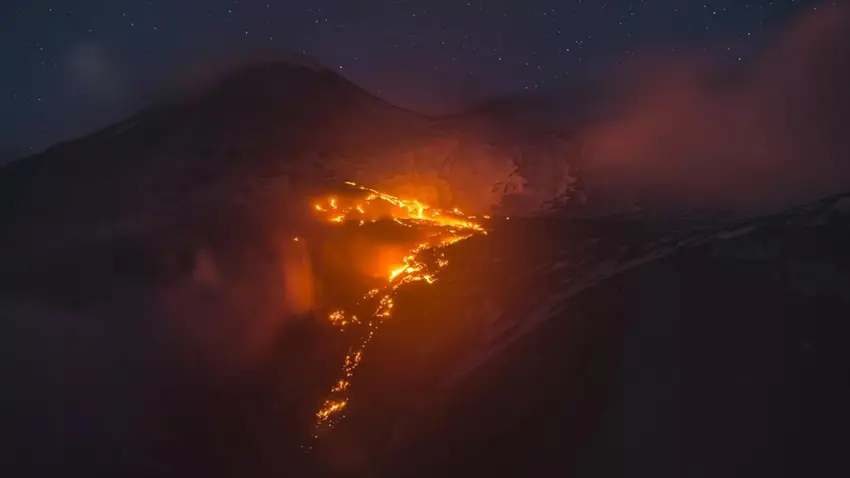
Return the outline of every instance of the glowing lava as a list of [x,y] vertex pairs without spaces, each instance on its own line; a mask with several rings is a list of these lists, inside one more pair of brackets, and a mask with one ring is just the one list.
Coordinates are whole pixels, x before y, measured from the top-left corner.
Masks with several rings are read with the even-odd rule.
[[448,264],[442,248],[486,231],[472,216],[467,216],[459,209],[448,211],[435,208],[413,199],[406,200],[349,182],[345,184],[358,189],[361,197],[349,200],[337,197],[329,197],[314,204],[313,208],[326,222],[338,224],[351,222],[360,226],[383,219],[388,219],[406,227],[418,227],[429,232],[427,239],[415,245],[387,271],[387,284],[364,293],[358,305],[370,306],[372,316],[363,322],[350,312],[343,310],[335,310],[328,314],[329,322],[342,329],[355,324],[366,326],[361,341],[349,350],[342,367],[341,376],[331,389],[321,408],[316,413],[316,429],[315,438],[322,429],[331,428],[342,418],[349,399],[347,393],[356,370],[360,363],[366,347],[383,321],[392,317],[395,298],[399,290],[407,284],[415,282],[434,283],[437,278],[437,272]]

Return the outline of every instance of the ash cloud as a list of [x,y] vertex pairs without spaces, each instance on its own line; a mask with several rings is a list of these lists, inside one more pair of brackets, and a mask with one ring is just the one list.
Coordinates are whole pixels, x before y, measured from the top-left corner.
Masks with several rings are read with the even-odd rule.
[[616,97],[615,106],[605,119],[584,127],[580,134],[582,165],[589,183],[608,186],[613,189],[639,191],[661,202],[752,210],[772,209],[850,188],[850,136],[846,133],[850,120],[850,96],[844,91],[850,82],[850,10],[847,6],[825,7],[803,14],[788,25],[752,62],[735,68],[689,57],[648,55],[614,72],[605,88],[606,102]]

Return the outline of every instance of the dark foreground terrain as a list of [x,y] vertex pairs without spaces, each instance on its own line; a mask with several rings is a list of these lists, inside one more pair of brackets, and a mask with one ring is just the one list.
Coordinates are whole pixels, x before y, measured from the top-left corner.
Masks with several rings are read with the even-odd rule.
[[[588,221],[548,218],[501,221],[491,234],[462,242],[447,252],[453,264],[436,285],[400,296],[397,316],[380,331],[355,382],[348,417],[307,454],[300,449],[310,430],[312,413],[335,374],[346,344],[336,331],[307,316],[276,327],[237,314],[220,317],[192,302],[182,311],[198,316],[204,330],[235,321],[225,333],[209,339],[218,352],[209,358],[205,349],[186,346],[162,321],[163,310],[152,307],[155,285],[127,281],[120,270],[93,270],[109,245],[85,254],[93,269],[69,269],[56,261],[30,262],[45,278],[45,288],[5,289],[2,328],[4,463],[15,477],[86,473],[101,476],[540,476],[845,476],[850,469],[842,446],[850,416],[846,409],[850,358],[842,342],[850,333],[850,217],[847,197],[835,197],[778,215],[717,228],[658,231],[651,223],[635,218]],[[239,329],[254,327],[277,337],[248,362],[221,358],[241,350]],[[98,284],[113,283],[110,293],[81,296],[77,302],[55,293],[56,284],[74,284],[75,271]]]
[[[729,238],[717,233],[690,247],[614,275],[568,299],[552,302],[548,318],[422,411],[406,438],[390,453],[388,476],[534,476],[553,473],[565,476],[843,476],[849,467],[840,444],[850,416],[843,405],[848,395],[848,355],[841,342],[850,330],[848,255],[841,253],[850,238],[847,217],[823,205],[821,209],[777,217]],[[535,280],[535,289],[567,276]]]

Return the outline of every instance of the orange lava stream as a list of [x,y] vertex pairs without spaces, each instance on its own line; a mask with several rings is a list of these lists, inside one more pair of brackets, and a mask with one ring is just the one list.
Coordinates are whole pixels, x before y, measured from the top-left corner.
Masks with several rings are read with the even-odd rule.
[[329,322],[341,329],[353,324],[366,325],[368,331],[358,345],[350,349],[341,368],[341,376],[330,390],[328,396],[316,414],[316,429],[313,437],[317,438],[322,430],[331,428],[342,418],[349,402],[348,393],[353,378],[368,344],[383,321],[392,317],[395,298],[399,290],[409,283],[420,282],[431,284],[437,280],[437,272],[449,263],[440,249],[478,234],[486,234],[486,230],[476,220],[475,216],[468,216],[458,209],[448,211],[435,208],[413,199],[403,199],[349,182],[345,183],[360,190],[366,196],[356,200],[344,201],[340,198],[330,197],[313,204],[314,211],[324,220],[333,224],[340,224],[351,221],[361,226],[367,223],[389,218],[402,226],[427,228],[434,231],[426,240],[414,246],[387,273],[387,284],[364,293],[360,303],[374,305],[373,315],[364,321],[345,310],[334,310],[328,316]]

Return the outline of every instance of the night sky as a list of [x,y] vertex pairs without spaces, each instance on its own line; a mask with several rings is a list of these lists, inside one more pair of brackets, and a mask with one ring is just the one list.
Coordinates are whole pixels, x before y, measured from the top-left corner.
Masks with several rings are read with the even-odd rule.
[[564,87],[574,78],[647,49],[717,55],[729,61],[745,61],[765,37],[802,9],[826,8],[837,3],[796,0],[738,1],[625,0],[621,1],[489,0],[407,0],[291,0],[284,2],[252,0],[155,0],[149,1],[85,0],[74,1],[10,0],[0,5],[0,57],[4,62],[0,83],[0,155],[8,156],[37,151],[57,141],[81,135],[116,120],[151,102],[155,92],[203,62],[225,64],[253,55],[273,55],[280,51],[303,52],[393,103],[432,114],[448,112],[487,94]]

